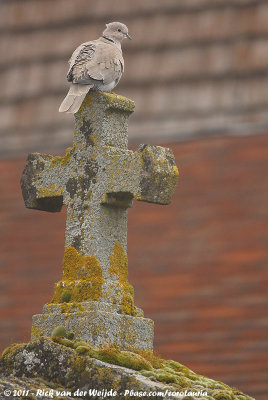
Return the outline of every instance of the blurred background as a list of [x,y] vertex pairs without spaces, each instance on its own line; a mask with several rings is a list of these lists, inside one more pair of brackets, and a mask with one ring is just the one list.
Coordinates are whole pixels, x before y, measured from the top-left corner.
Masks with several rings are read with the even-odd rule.
[[172,147],[180,172],[179,181],[173,203],[167,207],[137,203],[129,212],[129,277],[135,288],[136,304],[144,309],[145,315],[155,320],[155,349],[164,357],[179,361],[197,372],[236,387],[261,400],[268,399],[268,298],[267,294],[268,226],[268,112],[268,1],[258,0],[98,0],[0,0],[0,79],[1,83],[0,116],[0,275],[1,349],[13,342],[29,341],[32,315],[41,312],[43,305],[52,298],[54,283],[60,279],[64,244],[65,212],[54,214],[25,209],[19,183],[27,154],[34,151],[61,154],[72,142],[73,116],[58,113],[58,108],[68,89],[66,78],[67,61],[75,48],[81,43],[99,37],[107,22],[118,21],[126,23],[134,40],[123,42],[125,72],[115,91],[134,100],[136,104],[135,114],[130,118],[129,132],[130,146],[135,149],[138,143],[153,143]]

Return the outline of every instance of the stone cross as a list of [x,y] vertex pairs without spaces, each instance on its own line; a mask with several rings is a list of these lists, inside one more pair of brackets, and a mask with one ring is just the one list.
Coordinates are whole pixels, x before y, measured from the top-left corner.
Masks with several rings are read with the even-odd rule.
[[133,199],[160,204],[168,204],[171,200],[177,180],[178,172],[171,150],[158,146],[142,145],[134,152],[128,149],[128,117],[134,110],[134,102],[121,96],[99,92],[88,94],[79,112],[75,116],[76,121],[73,146],[62,157],[36,153],[29,155],[21,180],[22,191],[26,207],[51,212],[59,212],[64,204],[67,208],[67,215],[63,264],[63,279],[55,285],[54,296],[50,304],[44,306],[43,314],[33,316],[32,338],[42,335],[51,335],[51,331],[59,324],[74,332],[77,337],[96,345],[117,343],[120,347],[152,348],[153,324],[151,320],[144,318],[141,310],[134,306],[134,291],[128,280],[127,245],[127,208],[132,206]]

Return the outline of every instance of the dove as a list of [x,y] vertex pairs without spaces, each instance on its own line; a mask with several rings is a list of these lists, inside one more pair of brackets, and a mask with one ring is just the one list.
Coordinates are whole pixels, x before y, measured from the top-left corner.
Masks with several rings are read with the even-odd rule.
[[128,29],[125,24],[118,22],[112,22],[107,24],[105,29],[101,37],[95,40],[83,43],[75,49],[69,61],[69,69],[67,75],[67,80],[72,83],[68,93],[60,105],[59,112],[76,113],[79,109],[85,97],[89,90],[97,90],[105,92],[111,92],[118,83],[124,70],[124,61],[121,47],[121,43],[124,38],[132,39],[128,33]]

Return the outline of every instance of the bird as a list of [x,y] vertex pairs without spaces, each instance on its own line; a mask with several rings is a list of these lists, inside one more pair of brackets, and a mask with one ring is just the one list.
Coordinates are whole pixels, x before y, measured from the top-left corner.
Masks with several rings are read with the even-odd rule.
[[124,70],[124,61],[121,47],[121,43],[125,38],[132,39],[128,32],[128,28],[124,23],[117,22],[106,23],[106,28],[103,32],[102,36],[95,40],[83,43],[75,49],[69,61],[69,69],[67,75],[67,80],[72,83],[68,93],[60,105],[59,112],[74,113],[78,112],[86,95],[89,90],[94,91],[98,90],[104,92],[111,92],[118,83]]

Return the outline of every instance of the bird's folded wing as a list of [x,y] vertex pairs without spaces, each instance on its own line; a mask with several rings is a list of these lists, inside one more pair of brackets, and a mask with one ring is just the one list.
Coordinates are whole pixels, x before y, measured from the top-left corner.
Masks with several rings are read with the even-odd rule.
[[124,64],[121,51],[114,46],[109,45],[95,41],[94,42],[90,42],[80,46],[80,51],[76,50],[71,58],[70,70],[72,74],[72,79],[73,83],[88,84],[95,80],[97,81],[101,81],[105,84],[108,84],[116,80],[119,80],[123,72]]
[[68,82],[69,81],[73,82],[76,76],[82,75],[83,71],[83,65],[93,58],[96,50],[96,46],[95,41],[90,41],[92,42],[86,42],[81,44],[76,48],[68,62],[70,66],[67,75]]
[[88,58],[88,59],[93,57],[95,52],[96,46],[95,41],[91,41],[89,42],[85,42],[78,46],[74,51],[71,57],[68,62],[69,62],[70,68],[81,58]]

